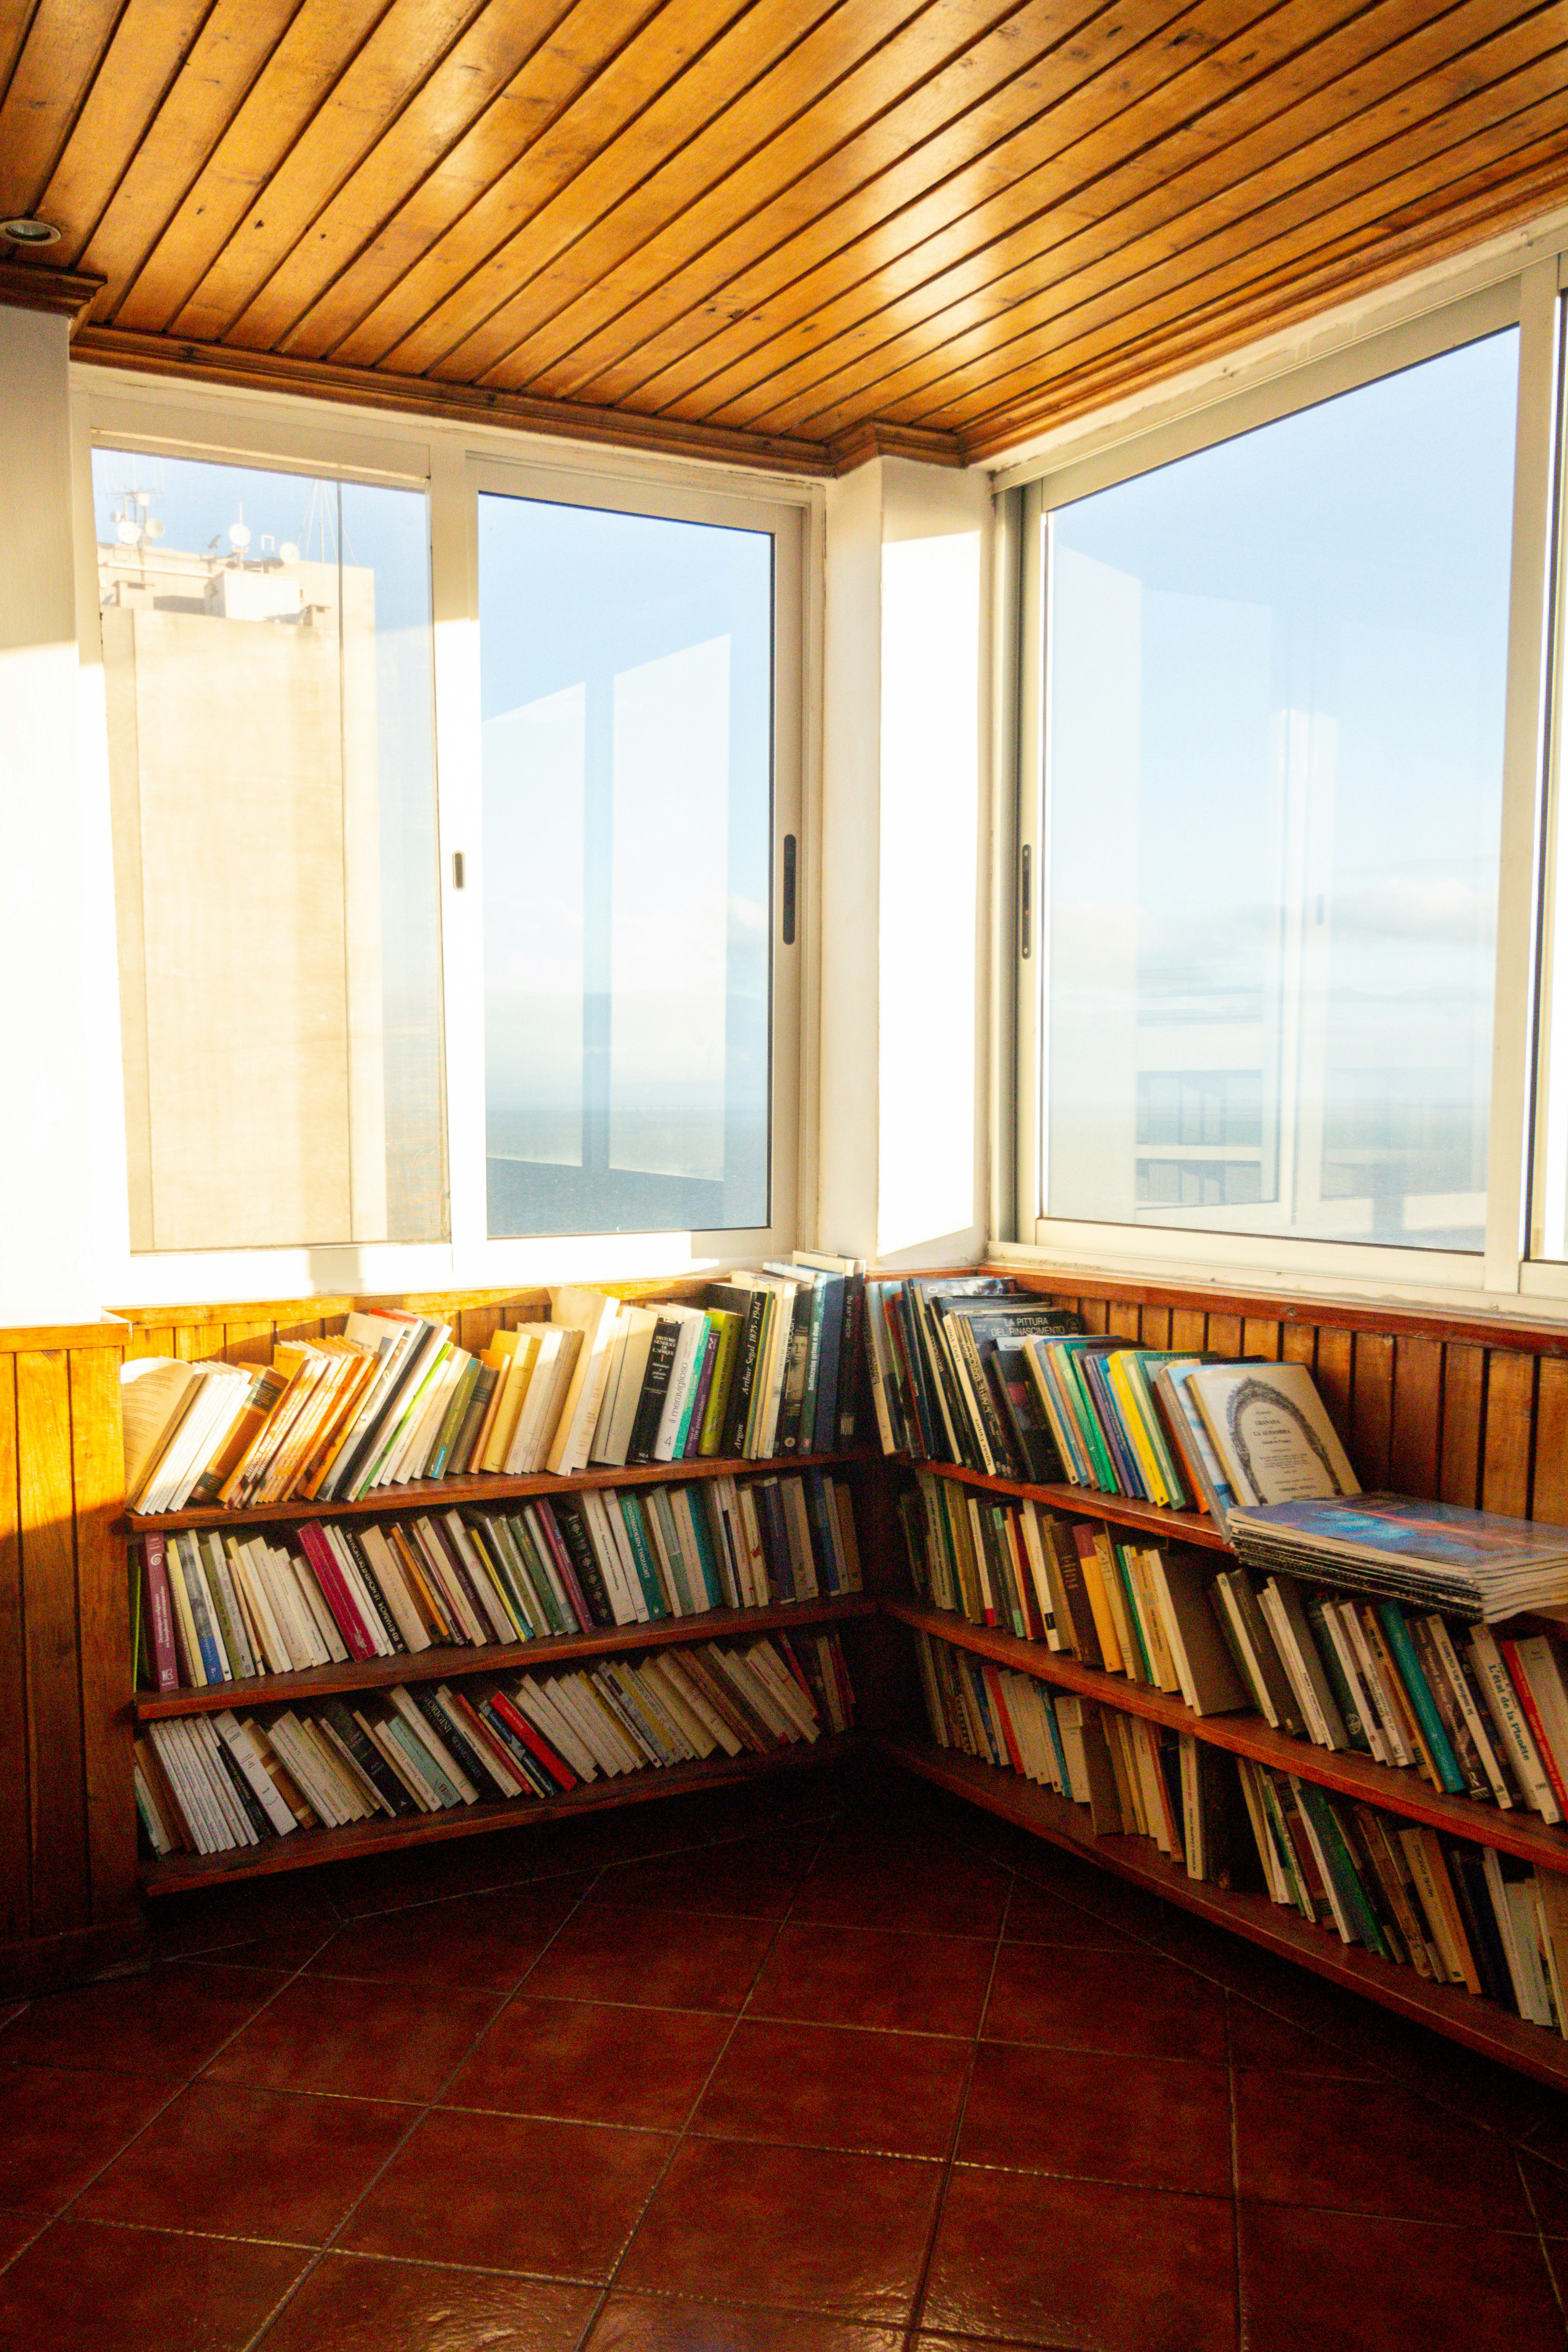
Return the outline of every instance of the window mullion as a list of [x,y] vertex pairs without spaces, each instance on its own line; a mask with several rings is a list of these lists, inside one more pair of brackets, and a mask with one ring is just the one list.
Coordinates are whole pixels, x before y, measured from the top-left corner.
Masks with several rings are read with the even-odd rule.
[[1523,1244],[1537,950],[1551,522],[1557,400],[1557,275],[1555,260],[1535,266],[1521,278],[1520,355],[1499,889],[1490,1115],[1489,1125],[1485,1286],[1489,1291],[1516,1292]]

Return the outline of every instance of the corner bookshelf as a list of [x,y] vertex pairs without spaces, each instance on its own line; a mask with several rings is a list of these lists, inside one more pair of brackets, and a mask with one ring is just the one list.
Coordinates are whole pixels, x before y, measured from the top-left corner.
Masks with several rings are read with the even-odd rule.
[[[326,1697],[485,1675],[504,1676],[591,1660],[720,1641],[870,1622],[879,1615],[877,1600],[862,1592],[821,1595],[760,1607],[716,1609],[512,1643],[443,1645],[166,1692],[135,1691],[128,1713],[135,1725],[235,1708],[249,1713]],[[559,1819],[837,1761],[861,1746],[859,1733],[824,1730],[810,1745],[646,1769],[547,1797],[494,1798],[433,1814],[312,1829],[256,1847],[207,1855],[186,1853],[141,1860],[138,1879],[145,1895],[159,1896],[480,1832]],[[496,1508],[531,1499],[562,1499],[599,1491],[797,1475],[814,1470],[862,1470],[877,1458],[864,1447],[763,1458],[706,1458],[595,1468],[565,1477],[549,1474],[469,1475],[383,1486],[355,1499],[291,1500],[258,1507],[202,1507],[159,1514],[124,1514],[126,1536],[217,1528],[237,1533],[326,1520],[391,1519],[461,1506]]]
[[581,1786],[549,1799],[482,1800],[459,1811],[398,1821],[315,1829],[273,1841],[262,1849],[246,1847],[224,1855],[179,1854],[143,1864],[141,1885],[150,1897],[239,1883],[312,1865],[361,1859],[376,1853],[500,1830],[540,1826],[646,1801],[831,1766],[864,1749],[863,1737],[854,1730],[836,1735],[825,1731],[810,1745],[626,1774],[611,1782]]
[[[1195,1880],[1141,1835],[1094,1835],[1084,1808],[1034,1782],[916,1734],[877,1737],[879,1754],[1030,1832],[1486,2055],[1560,2087],[1568,2087],[1568,2040],[1458,1986],[1434,1983],[1314,1926],[1262,1895]],[[1255,1713],[1198,1715],[1170,1693],[1098,1668],[925,1600],[884,1594],[880,1606],[889,1619],[972,1654],[1347,1797],[1557,1873],[1568,1873],[1568,1825],[1550,1825],[1521,1807],[1509,1810],[1433,1788],[1415,1771],[1278,1731]],[[1009,1481],[956,1465],[899,1455],[885,1457],[890,1465],[1135,1531],[1145,1537],[1235,1556],[1211,1517],[1073,1486]]]
[[1094,1836],[1083,1809],[1047,1790],[918,1738],[883,1734],[873,1744],[883,1757],[1034,1834],[1317,1974],[1492,2059],[1559,2088],[1568,2088],[1568,2042],[1455,1986],[1434,1984],[1354,1947],[1348,1947],[1260,1895],[1243,1894],[1189,1879],[1180,1866],[1160,1856],[1150,1841],[1132,1835]]

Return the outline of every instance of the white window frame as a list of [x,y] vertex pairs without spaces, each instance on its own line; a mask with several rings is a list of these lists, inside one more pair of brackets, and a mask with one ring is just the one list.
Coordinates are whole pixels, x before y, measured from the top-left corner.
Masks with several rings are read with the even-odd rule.
[[[89,879],[100,949],[89,982],[119,1053],[119,995],[108,829],[109,785],[90,469],[91,449],[101,446],[417,488],[429,497],[449,1236],[443,1241],[132,1254],[130,1247],[123,1119],[103,1118],[105,1153],[97,1185],[103,1296],[135,1304],[527,1286],[568,1278],[628,1279],[693,1272],[788,1254],[814,1210],[815,1120],[801,1114],[814,1096],[805,1062],[815,1044],[816,909],[808,829],[815,832],[819,736],[810,720],[812,683],[821,674],[822,488],[818,482],[435,420],[270,394],[256,394],[72,364],[72,384],[84,801],[105,835]],[[478,659],[477,496],[481,489],[769,531],[774,535],[774,736],[769,1224],[736,1231],[493,1239],[487,1234],[484,1148],[483,911]],[[795,945],[781,944],[782,856],[787,834],[798,840]],[[465,856],[464,888],[454,887],[454,852]]]
[[[1568,283],[1568,226],[1554,222],[1536,238],[1521,234],[1472,264],[1354,305],[1310,329],[1132,406],[1131,415],[1063,430],[1051,451],[999,470],[995,479],[1011,578],[1010,760],[998,761],[998,982],[993,1032],[1013,1080],[1012,1101],[998,1114],[997,1255],[1035,1263],[1173,1280],[1540,1313],[1543,1301],[1568,1301],[1568,1266],[1531,1256],[1541,1230],[1539,1178],[1529,1200],[1533,1109],[1550,1042],[1535,1017],[1542,943],[1552,939],[1552,909],[1545,870],[1552,613],[1561,639],[1564,597],[1551,593],[1559,469],[1562,330],[1559,283]],[[1046,695],[1042,547],[1046,516],[1056,508],[1511,325],[1520,329],[1520,351],[1485,1250],[1472,1254],[1051,1217],[1043,1213],[1045,930],[1050,890],[1045,803]],[[1019,887],[1024,850],[1032,865],[1031,952],[1025,955]],[[1558,1044],[1568,1074],[1568,1038]]]

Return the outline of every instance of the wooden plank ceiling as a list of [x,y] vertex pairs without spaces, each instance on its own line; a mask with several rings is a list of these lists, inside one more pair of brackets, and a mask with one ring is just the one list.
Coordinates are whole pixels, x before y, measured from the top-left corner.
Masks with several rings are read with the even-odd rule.
[[83,358],[510,419],[827,470],[875,444],[967,460],[1547,207],[1568,191],[1568,0],[1531,7],[1503,0],[0,0],[0,217],[34,213],[61,227],[62,244],[18,265],[101,278],[76,335]]

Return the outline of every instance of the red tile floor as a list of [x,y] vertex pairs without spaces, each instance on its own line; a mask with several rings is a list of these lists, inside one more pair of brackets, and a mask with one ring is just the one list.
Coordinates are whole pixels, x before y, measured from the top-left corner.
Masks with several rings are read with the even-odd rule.
[[1568,2279],[1568,2104],[912,1783],[847,1784],[821,1781],[689,1799],[162,1905],[153,1972],[38,2000],[0,2024],[0,2347],[46,2352],[976,2352],[991,2344],[1119,2352],[1531,2352],[1567,2342],[1557,2283]]

